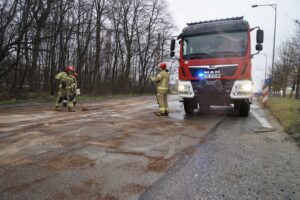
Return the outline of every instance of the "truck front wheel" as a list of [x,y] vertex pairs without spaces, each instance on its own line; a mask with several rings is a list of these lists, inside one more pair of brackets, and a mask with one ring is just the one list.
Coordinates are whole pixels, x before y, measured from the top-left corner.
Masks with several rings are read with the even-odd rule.
[[237,100],[239,101],[235,101],[234,104],[234,109],[238,114],[239,112],[239,115],[243,117],[247,117],[249,114],[250,106],[250,102],[247,100]]
[[184,109],[186,114],[189,115],[193,115],[194,111],[194,104],[196,104],[192,101],[188,100],[184,100],[183,104],[184,102]]
[[240,109],[240,116],[244,117],[248,117],[250,108],[250,103],[245,101],[243,101],[242,103],[241,101],[240,107],[239,111]]

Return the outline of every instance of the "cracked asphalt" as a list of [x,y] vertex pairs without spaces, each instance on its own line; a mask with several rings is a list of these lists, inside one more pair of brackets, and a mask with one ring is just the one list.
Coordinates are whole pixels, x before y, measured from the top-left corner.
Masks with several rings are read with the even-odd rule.
[[[231,107],[212,107],[209,113],[198,113],[190,117],[185,116],[183,109],[176,96],[170,96],[170,115],[166,117],[156,117],[153,113],[157,108],[155,97],[151,96],[114,99],[83,103],[86,111],[81,111],[79,107],[75,113],[53,111],[53,106],[44,104],[0,107],[0,199],[102,199],[106,200],[125,199],[300,199],[300,148],[282,131],[280,126],[267,114],[261,116],[269,121],[273,128],[266,132],[258,117],[252,113],[248,118],[235,117]],[[250,111],[262,115],[266,112],[257,105]]]

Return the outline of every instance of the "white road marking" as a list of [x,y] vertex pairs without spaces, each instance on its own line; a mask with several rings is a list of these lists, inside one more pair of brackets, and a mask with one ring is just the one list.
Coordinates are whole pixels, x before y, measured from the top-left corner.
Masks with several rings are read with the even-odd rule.
[[257,119],[262,126],[262,127],[267,128],[272,128],[271,124],[269,123],[265,117],[265,114],[261,108],[256,105],[251,105],[251,109],[250,111],[253,116]]

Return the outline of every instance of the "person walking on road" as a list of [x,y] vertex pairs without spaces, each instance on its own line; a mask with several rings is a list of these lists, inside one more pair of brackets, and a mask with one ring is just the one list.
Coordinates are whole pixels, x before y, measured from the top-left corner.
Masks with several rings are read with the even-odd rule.
[[65,68],[65,71],[58,73],[55,77],[55,79],[59,81],[59,85],[58,94],[55,105],[55,110],[59,111],[60,109],[60,105],[64,98],[65,96],[67,99],[68,112],[69,111],[74,111],[73,100],[73,95],[72,90],[74,86],[74,81],[72,77],[72,74],[74,70],[74,68],[73,66],[69,66]]
[[169,82],[170,75],[169,74],[169,70],[168,72],[166,63],[160,63],[159,66],[160,72],[155,76],[151,78],[152,83],[153,82],[156,82],[157,86],[156,90],[157,94],[157,99],[159,106],[159,111],[154,113],[158,116],[165,116],[169,114],[168,103],[167,97]]

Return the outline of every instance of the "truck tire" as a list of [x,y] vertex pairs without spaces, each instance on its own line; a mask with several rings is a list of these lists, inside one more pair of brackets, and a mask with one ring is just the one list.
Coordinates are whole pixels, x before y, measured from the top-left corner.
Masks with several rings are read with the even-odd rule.
[[248,117],[250,108],[250,103],[245,101],[241,102],[239,110],[240,112],[240,116],[244,117]]
[[194,111],[194,102],[192,101],[186,100],[182,103],[184,103],[184,109],[186,114],[189,115],[193,115]]

